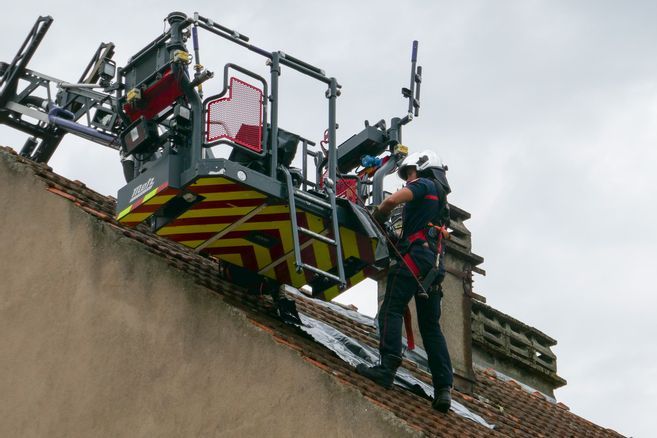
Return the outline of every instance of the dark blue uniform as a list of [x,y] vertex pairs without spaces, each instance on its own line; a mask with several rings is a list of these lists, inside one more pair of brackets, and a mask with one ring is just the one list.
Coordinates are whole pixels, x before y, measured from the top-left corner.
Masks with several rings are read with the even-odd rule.
[[[387,355],[401,356],[402,344],[401,344],[403,317],[406,307],[417,291],[418,285],[411,272],[403,261],[399,261],[390,270],[388,275],[385,296],[378,317],[380,336],[380,357]],[[437,290],[430,293],[428,299],[416,299],[418,323],[431,370],[434,388],[451,387],[453,382],[452,367],[445,339],[440,329],[439,320],[441,312],[440,304],[443,293]],[[437,216],[440,206],[439,194],[433,182],[425,178],[419,178],[408,183],[406,187],[413,193],[413,200],[406,203],[403,209],[403,226],[402,241],[425,228]],[[419,239],[412,243],[408,251],[419,272],[420,277],[424,277],[434,265],[437,257],[436,248]]]

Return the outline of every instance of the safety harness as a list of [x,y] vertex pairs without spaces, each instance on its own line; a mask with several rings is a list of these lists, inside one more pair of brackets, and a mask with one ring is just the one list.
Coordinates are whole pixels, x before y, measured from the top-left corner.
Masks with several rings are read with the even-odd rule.
[[[399,250],[406,264],[414,276],[421,280],[422,287],[426,290],[433,284],[439,273],[438,265],[442,248],[442,242],[443,238],[449,236],[446,230],[449,220],[449,214],[448,205],[446,199],[445,191],[437,180],[431,179],[436,189],[437,195],[426,195],[423,199],[435,200],[439,201],[438,213],[432,222],[437,222],[438,226],[431,222],[421,229],[411,234],[397,244]],[[420,271],[410,254],[412,246],[418,244],[426,245],[436,253],[437,257],[436,262],[429,273],[422,279],[420,276]]]

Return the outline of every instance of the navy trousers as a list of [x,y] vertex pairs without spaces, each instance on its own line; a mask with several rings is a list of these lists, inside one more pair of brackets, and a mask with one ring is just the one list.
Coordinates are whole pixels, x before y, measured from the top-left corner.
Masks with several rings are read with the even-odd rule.
[[[386,290],[384,299],[378,317],[380,336],[379,350],[382,357],[389,354],[401,357],[403,315],[408,304],[415,294],[418,288],[417,283],[404,263],[401,262],[391,268],[387,278]],[[439,286],[429,292],[429,299],[416,298],[416,306],[419,329],[428,358],[429,367],[431,372],[434,388],[452,387],[453,381],[452,367],[447,345],[439,324],[441,309],[442,292]],[[411,256],[420,270],[421,274],[425,275],[431,268],[436,254],[417,245],[411,248]]]

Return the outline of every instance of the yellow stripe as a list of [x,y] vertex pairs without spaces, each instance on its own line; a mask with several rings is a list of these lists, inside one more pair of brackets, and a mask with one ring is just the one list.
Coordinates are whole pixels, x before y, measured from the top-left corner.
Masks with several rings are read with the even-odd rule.
[[297,273],[295,266],[295,260],[293,255],[291,258],[288,258],[285,264],[287,267],[291,280],[292,286],[298,288],[306,284],[305,274],[303,272]]
[[171,195],[159,195],[152,199],[146,201],[141,205],[163,205],[169,201],[177,195],[173,194]]
[[323,294],[326,301],[331,301],[342,293],[337,287],[332,287],[326,290],[325,290]]
[[208,178],[204,178],[200,179],[190,186],[190,187],[194,187],[212,185],[216,185],[233,184],[234,182],[223,177],[210,177]]
[[359,283],[367,278],[365,274],[364,275],[364,270],[362,270],[358,272],[353,276],[351,278],[351,282],[352,286],[358,283]]
[[[331,266],[331,260],[330,251],[334,249],[327,244],[317,241],[313,241],[312,247],[315,258],[315,262],[317,267],[323,270],[330,270]],[[310,229],[315,232],[319,233],[323,232],[325,228],[323,219],[315,215],[310,214],[306,214],[306,216]]]
[[214,257],[221,259],[238,266],[243,266],[242,258],[240,254],[220,254],[222,255],[217,255]]
[[[161,228],[156,234],[164,236],[175,234],[185,234],[219,232],[231,224],[205,224],[203,225],[192,225],[170,226]],[[285,247],[291,248],[291,236],[290,231],[286,231],[283,227],[289,223],[285,221],[276,221],[265,223],[246,223],[232,231],[259,231],[277,228],[281,232]],[[226,246],[221,243],[227,239],[219,239],[209,247],[219,247]]]
[[127,207],[120,213],[119,214],[117,218],[118,221],[121,221],[125,215],[126,215],[131,212],[132,205],[130,205]]
[[143,204],[144,204],[159,192],[157,187],[150,192],[146,194],[143,198]]
[[205,240],[188,240],[186,241],[180,241],[176,243],[192,248],[195,248],[205,242]]
[[[152,197],[157,193],[156,190],[150,192],[144,197],[144,201],[139,205],[135,207],[136,202],[132,204],[127,207],[117,216],[117,220],[122,221],[129,218],[123,218],[127,215],[134,209],[133,214],[138,214],[144,218],[138,219],[132,216],[128,219],[132,222],[139,220],[140,222],[148,217],[153,214],[152,212],[146,213],[140,213],[139,211],[141,206],[163,205],[176,196],[177,195],[163,195]],[[153,198],[149,200],[149,196]],[[156,193],[152,193],[155,191]]]
[[259,192],[251,191],[239,191],[237,192],[228,192],[206,193],[199,193],[206,199],[203,201],[228,201],[232,200],[255,199],[263,199],[267,197]]
[[201,209],[191,210],[178,217],[182,219],[189,218],[217,217],[234,216],[243,216],[247,214],[254,209],[253,205],[248,207],[233,207],[210,209]]
[[157,231],[157,234],[161,236],[183,234],[219,232],[230,224],[208,224],[206,225],[197,225],[175,226],[168,226],[164,227]]
[[276,276],[276,274],[274,270],[273,269],[261,274],[264,275],[264,276],[274,280],[278,280]]
[[122,219],[124,221],[136,222],[140,222],[140,223],[152,215],[153,213],[147,212],[149,213],[141,213],[135,212]]
[[352,230],[340,226],[340,233],[342,246],[343,258],[346,259],[352,256],[359,258],[360,257],[358,249],[356,237],[356,233]]
[[249,243],[254,249],[258,270],[262,268],[272,262],[272,260],[268,249],[256,244]]
[[[253,205],[246,207],[231,207],[207,209],[192,209],[180,216],[180,218],[189,218],[212,217],[237,216],[241,216],[245,215],[254,209]],[[286,206],[271,206],[273,207],[268,207],[262,210],[259,214],[267,214],[286,213],[290,209]],[[258,219],[250,219],[252,221]]]

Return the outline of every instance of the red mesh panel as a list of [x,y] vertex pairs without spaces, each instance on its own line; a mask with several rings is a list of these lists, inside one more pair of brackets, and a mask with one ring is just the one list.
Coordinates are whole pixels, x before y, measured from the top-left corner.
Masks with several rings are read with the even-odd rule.
[[355,203],[358,203],[357,186],[357,179],[347,178],[338,178],[336,188],[336,193],[337,197],[345,198]]
[[222,139],[227,139],[258,153],[262,152],[261,140],[262,136],[262,112],[263,94],[261,90],[234,77],[230,79],[229,96],[208,102],[206,109],[207,113],[206,142],[210,143]]
[[[358,177],[349,175],[337,179],[336,190],[336,197],[344,198],[348,200],[357,204],[360,204],[358,198]],[[329,173],[325,171],[321,179],[319,185],[322,189],[324,185],[323,183],[324,179]]]

